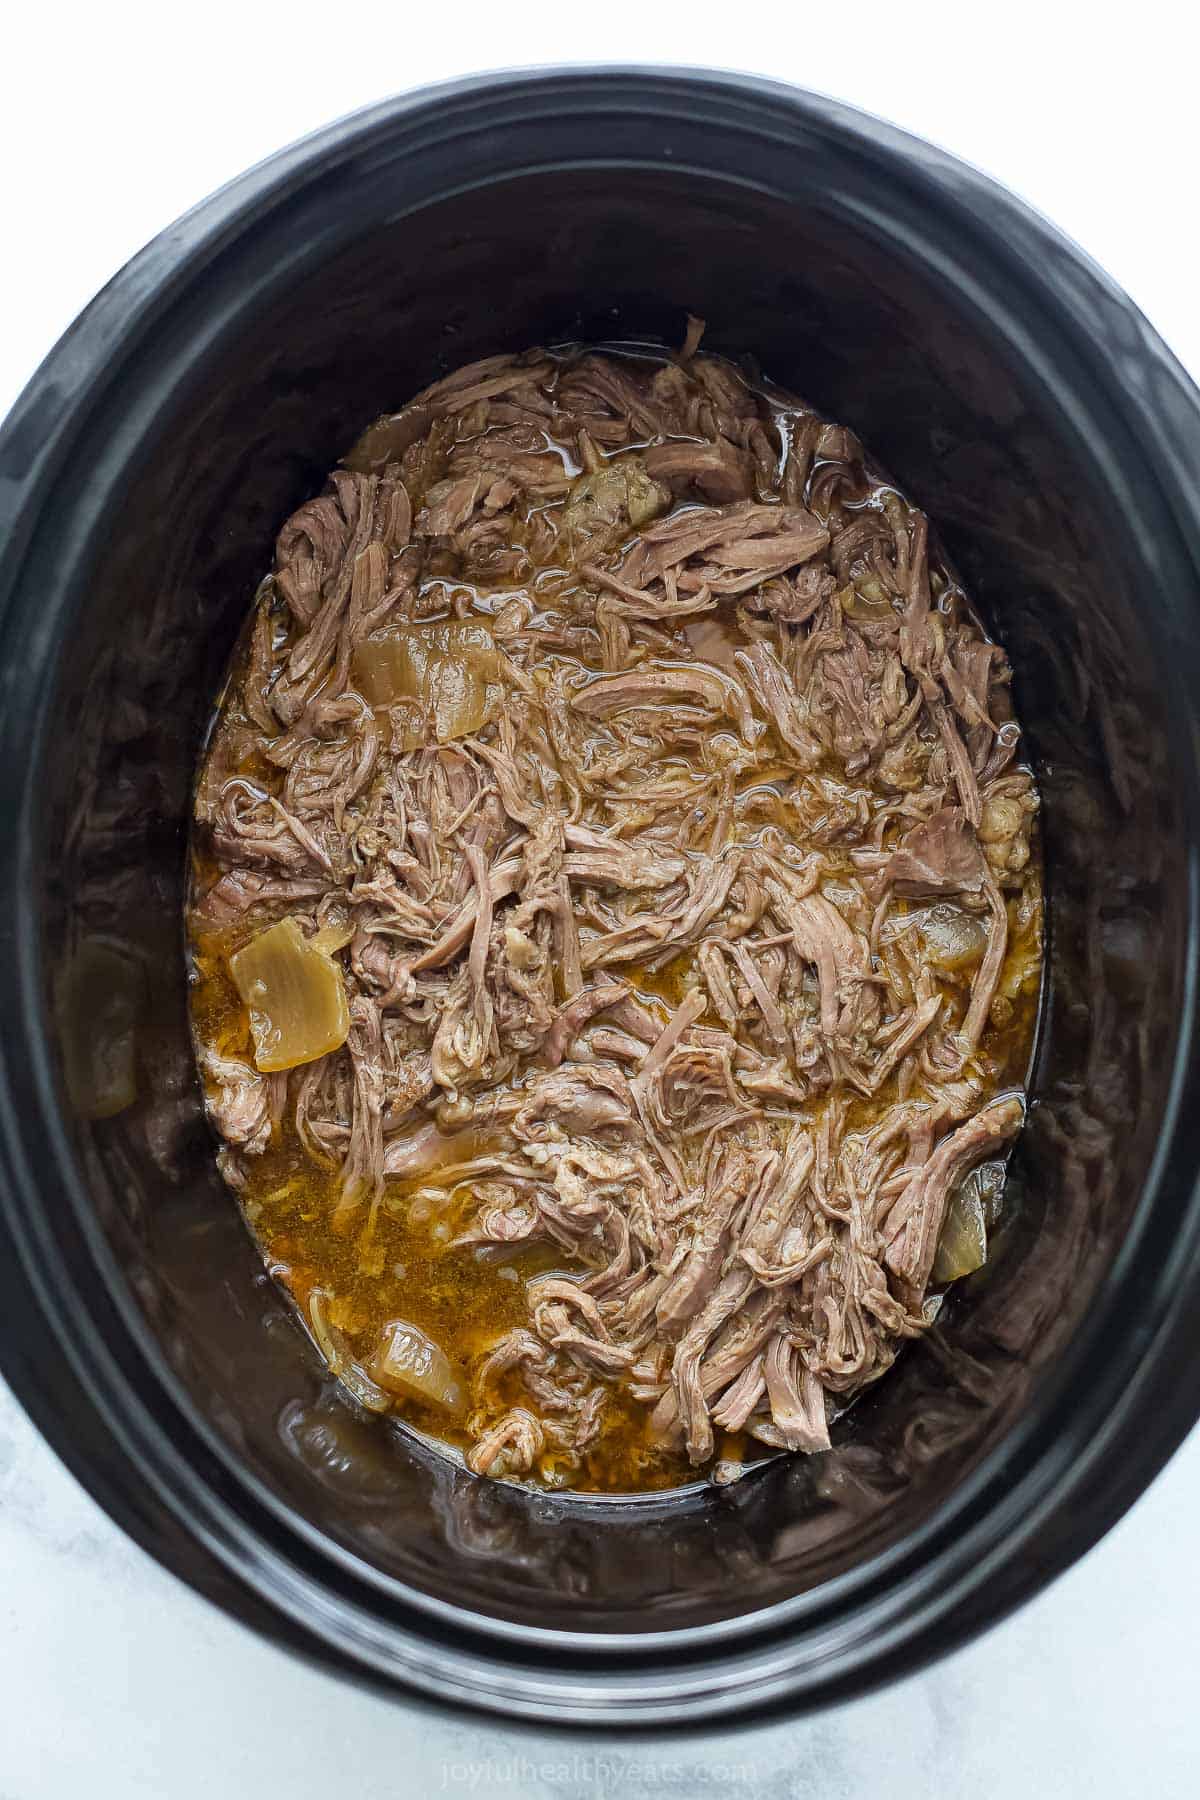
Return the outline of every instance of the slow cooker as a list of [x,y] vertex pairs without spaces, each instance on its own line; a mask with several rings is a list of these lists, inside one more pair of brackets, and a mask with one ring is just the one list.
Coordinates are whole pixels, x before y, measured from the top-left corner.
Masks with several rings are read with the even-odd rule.
[[[488,76],[399,97],[334,125],[246,174],[163,233],[103,291],[44,362],[0,433],[0,1368],[54,1448],[105,1509],[162,1563],[250,1625],[323,1665],[410,1694],[552,1724],[679,1725],[816,1705],[912,1669],[1005,1614],[1092,1545],[1150,1481],[1200,1412],[1200,1079],[1196,1020],[1200,566],[1200,408],[1195,391],[1131,302],[1045,221],[953,158],[845,107],[767,81],[697,72],[618,68]],[[857,432],[933,519],[1009,657],[1044,800],[1049,973],[1026,1131],[1011,1171],[1004,1249],[848,1417],[828,1455],[777,1459],[732,1487],[624,1501],[545,1494],[476,1479],[345,1402],[270,1282],[215,1168],[188,1041],[182,910],[189,786],[221,674],[281,523],[371,419],[458,363],[542,340],[677,340],[688,311],[707,319],[706,348],[745,357]],[[137,1096],[101,1120],[78,1114],[68,1074],[83,1022],[62,995],[81,942],[127,945],[146,975],[137,1002]]]

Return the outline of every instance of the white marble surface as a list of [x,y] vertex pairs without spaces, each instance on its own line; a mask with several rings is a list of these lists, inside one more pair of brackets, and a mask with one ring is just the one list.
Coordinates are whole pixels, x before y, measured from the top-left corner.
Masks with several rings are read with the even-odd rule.
[[[1200,1728],[1193,1696],[1200,1596],[1200,1436],[1193,1437],[1125,1522],[1047,1593],[977,1644],[882,1694],[793,1725],[679,1741],[557,1740],[384,1701],[291,1662],[183,1588],[118,1533],[52,1457],[6,1392],[0,1389],[0,1800],[259,1800],[403,1800],[474,1791],[529,1800],[751,1792],[782,1800],[936,1791],[940,1799],[1193,1797]],[[86,300],[139,245],[204,193],[298,134],[399,87],[481,68],[567,60],[685,61],[755,69],[838,95],[937,141],[1008,181],[1076,237],[1125,285],[1192,369],[1200,369],[1194,216],[1196,9],[1150,0],[1121,15],[1075,4],[1014,0],[987,9],[953,0],[860,1],[844,11],[763,0],[754,9],[606,0],[603,11],[542,0],[507,9],[464,0],[452,12],[373,0],[338,9],[315,1],[209,0],[200,11],[117,1],[83,10],[45,2],[5,16],[0,137],[6,274],[0,340],[0,409]]]

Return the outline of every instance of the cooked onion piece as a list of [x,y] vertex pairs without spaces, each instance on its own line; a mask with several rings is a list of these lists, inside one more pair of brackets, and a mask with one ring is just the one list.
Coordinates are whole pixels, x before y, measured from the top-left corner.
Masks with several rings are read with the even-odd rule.
[[349,1012],[342,972],[327,951],[306,939],[296,918],[285,918],[263,932],[230,958],[230,969],[239,992],[248,1009],[256,1066],[264,1073],[289,1069],[319,1059],[345,1042],[349,1031]]
[[405,626],[364,640],[355,651],[353,669],[356,686],[373,708],[403,707],[399,730],[393,732],[393,749],[412,750],[431,740],[444,744],[473,735],[494,715],[503,697],[494,642],[488,627],[478,621],[451,619]]
[[970,970],[979,963],[987,946],[988,936],[986,925],[979,917],[953,905],[942,903],[929,908],[921,917],[919,931],[925,953],[931,965],[943,973],[957,974]]
[[981,1165],[963,1177],[951,1197],[932,1270],[932,1280],[937,1283],[951,1282],[973,1272],[985,1263],[988,1252],[988,1231],[998,1216],[1005,1178],[1005,1167],[1002,1162],[991,1161]]
[[389,1396],[376,1385],[350,1355],[341,1332],[334,1326],[327,1315],[329,1296],[321,1289],[314,1289],[309,1297],[308,1314],[312,1333],[330,1370],[357,1402],[371,1412],[386,1412],[390,1405]]
[[416,1326],[402,1320],[392,1320],[385,1325],[379,1347],[370,1365],[370,1374],[378,1385],[393,1395],[422,1400],[456,1414],[463,1413],[467,1400],[467,1385],[462,1371],[431,1338]]
[[983,1265],[987,1255],[987,1234],[982,1205],[977,1191],[969,1181],[961,1185],[950,1201],[932,1270],[932,1279],[937,1282],[949,1282],[971,1273]]
[[669,505],[670,493],[649,477],[639,457],[631,455],[606,463],[576,479],[562,511],[561,528],[577,553],[594,553],[621,540],[632,530],[650,522]]

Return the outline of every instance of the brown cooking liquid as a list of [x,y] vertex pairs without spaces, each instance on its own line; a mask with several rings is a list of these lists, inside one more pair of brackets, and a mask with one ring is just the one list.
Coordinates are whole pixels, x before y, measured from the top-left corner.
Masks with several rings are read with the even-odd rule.
[[[523,1283],[534,1274],[586,1272],[560,1248],[544,1243],[454,1247],[451,1242],[472,1218],[470,1185],[444,1187],[436,1166],[413,1180],[390,1179],[369,1233],[334,1226],[340,1190],[338,1165],[318,1166],[301,1145],[287,1110],[263,1155],[248,1159],[240,1203],[272,1276],[290,1292],[307,1327],[313,1294],[324,1296],[324,1313],[356,1362],[366,1365],[386,1323],[399,1317],[421,1328],[467,1371],[508,1329],[529,1323]],[[546,1485],[614,1493],[657,1490],[696,1480],[697,1472],[681,1452],[659,1445],[650,1429],[650,1407],[628,1396],[621,1379],[610,1379],[601,1429],[574,1469],[547,1450],[533,1477]],[[1006,895],[1010,936],[998,991],[1011,997],[996,1009],[978,1047],[991,1095],[1024,1086],[1033,1046],[1041,976],[1040,878],[1035,875],[1020,892]],[[192,1021],[197,1042],[254,1065],[249,1018],[230,975],[229,958],[264,926],[264,918],[253,913],[231,928],[216,930],[190,915]],[[791,798],[796,777],[784,747],[769,731],[759,750],[760,767],[743,783],[731,841],[751,841],[768,824],[807,849]],[[686,949],[659,968],[625,962],[618,971],[664,1017],[694,985],[694,951]],[[747,643],[731,600],[700,620],[686,620],[687,641],[706,662],[728,666],[733,650]],[[512,593],[530,593],[532,584],[474,586],[435,576],[423,585],[461,613],[465,601],[480,616],[494,615]],[[395,1397],[391,1414],[446,1444],[465,1449],[471,1441],[463,1424],[435,1406]],[[894,1074],[876,1095],[844,1098],[847,1135],[867,1131],[898,1098]],[[214,734],[248,723],[238,693],[247,652],[245,639],[232,667]],[[516,1370],[492,1384],[493,1416],[529,1402]],[[955,1022],[962,1022],[970,990],[970,974],[937,977]],[[717,1432],[716,1455],[736,1461],[765,1454],[765,1447],[744,1436]],[[193,851],[193,896],[204,894],[219,868],[198,842]],[[279,773],[252,751],[239,771],[269,789]],[[849,856],[824,846],[826,887],[853,871]],[[569,567],[539,587],[551,602],[578,580]],[[455,1163],[489,1146],[484,1134],[455,1140]],[[815,1127],[828,1100],[818,1095],[793,1116]],[[551,661],[595,673],[598,667],[555,648]],[[577,472],[569,445],[547,444],[559,452],[569,473]],[[711,824],[711,799],[696,828],[702,843]],[[412,1115],[415,1130],[430,1114],[421,1106]],[[898,899],[889,918],[893,926],[906,909]],[[699,1023],[721,1026],[711,1008]]]

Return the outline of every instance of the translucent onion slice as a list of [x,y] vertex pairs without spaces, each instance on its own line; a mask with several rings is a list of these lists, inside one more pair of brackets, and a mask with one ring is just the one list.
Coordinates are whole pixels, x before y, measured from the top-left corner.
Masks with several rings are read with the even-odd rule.
[[561,515],[561,528],[575,543],[577,549],[586,547],[594,553],[614,544],[665,510],[671,495],[649,476],[638,456],[624,456],[578,478],[572,485]]
[[310,1294],[308,1308],[310,1322],[314,1338],[330,1370],[358,1403],[373,1412],[386,1412],[390,1406],[389,1396],[377,1386],[348,1354],[341,1334],[332,1324],[327,1315],[329,1297],[325,1290],[317,1288]]
[[467,1405],[467,1386],[462,1372],[432,1339],[416,1326],[402,1320],[392,1320],[384,1327],[380,1345],[367,1370],[379,1387],[390,1393],[431,1403],[460,1415]]
[[354,928],[349,923],[325,924],[308,941],[311,948],[331,954],[345,947],[351,942],[354,935]]
[[975,1170],[962,1179],[955,1190],[949,1204],[932,1270],[932,1279],[936,1282],[950,1282],[972,1273],[983,1265],[987,1256],[987,1218],[985,1212],[985,1189],[980,1170]]
[[919,930],[927,957],[935,969],[948,973],[960,973],[972,968],[980,961],[987,944],[987,928],[981,920],[961,908],[948,903],[940,903],[930,908],[921,916]]
[[864,622],[883,622],[892,619],[895,610],[890,596],[874,576],[866,575],[838,592],[843,612],[850,618]]
[[136,1028],[144,997],[144,979],[141,964],[100,938],[84,938],[63,970],[57,986],[56,1007],[68,1093],[75,1111],[89,1120],[110,1118],[132,1104],[137,1096],[136,1061]]
[[405,713],[393,738],[394,748],[408,751],[432,740],[445,744],[474,734],[495,714],[503,697],[494,642],[488,627],[479,621],[451,619],[405,625],[359,644],[353,660],[353,684],[373,708],[402,706]]
[[263,1073],[283,1070],[313,1061],[339,1047],[349,1034],[349,1014],[342,972],[319,942],[306,940],[297,919],[288,917],[259,934],[229,960],[232,976],[249,1013],[256,1065]]

